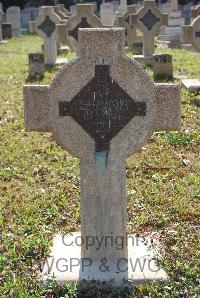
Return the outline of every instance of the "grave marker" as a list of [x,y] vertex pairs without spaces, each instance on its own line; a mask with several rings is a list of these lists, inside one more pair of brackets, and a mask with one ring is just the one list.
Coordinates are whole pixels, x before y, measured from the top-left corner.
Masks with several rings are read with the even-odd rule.
[[44,78],[45,67],[44,58],[44,54],[42,53],[29,53],[29,74],[28,79],[30,80],[34,80],[38,78],[40,79],[40,80]]
[[7,23],[3,23],[2,26],[2,33],[3,39],[7,39],[12,38],[12,28],[11,24]]
[[136,26],[130,24],[130,15],[136,13],[136,5],[131,5],[127,7],[127,11],[121,16],[121,15],[116,17],[116,25],[119,27],[124,27],[125,29],[126,38],[127,44],[129,48],[129,49],[133,49],[133,44],[136,43],[136,38],[137,40],[136,33]]
[[42,8],[41,6],[41,15],[37,17],[36,21],[35,26],[36,33],[43,39],[44,39],[44,50],[45,64],[48,65],[55,65],[57,57],[57,43],[58,39],[56,29],[56,24],[62,23],[61,22],[61,20],[57,14],[55,14],[52,6],[46,6],[48,7],[43,6]]
[[15,36],[20,36],[21,34],[21,22],[20,7],[14,6],[7,8],[6,16],[7,22],[7,23],[11,23],[12,27],[12,35]]
[[200,15],[192,21],[191,25],[186,25],[182,26],[182,43],[184,44],[188,44],[186,43],[192,44],[193,48],[198,51],[200,51]]
[[[129,278],[136,282],[144,282],[145,278],[152,280],[161,278],[166,279],[166,275],[162,270],[152,271],[145,267],[145,271],[136,270],[135,272],[128,271],[128,258],[141,260],[148,255],[147,247],[143,244],[138,247],[131,247],[131,243],[127,244],[126,209],[126,172],[125,159],[139,150],[154,131],[175,130],[180,129],[180,87],[170,84],[155,84],[141,67],[132,59],[125,56],[125,38],[124,29],[115,28],[109,29],[79,29],[79,57],[62,68],[49,86],[24,86],[25,120],[26,129],[30,131],[46,131],[51,132],[62,147],[80,159],[81,216],[81,239],[103,239],[108,236],[116,240],[118,236],[125,241],[120,249],[113,245],[104,243],[98,248],[98,242],[88,246],[85,241],[80,248],[76,245],[71,246],[63,243],[74,242],[80,234],[74,233],[70,236],[56,236],[54,240],[54,250],[52,254],[53,266],[49,276],[54,275],[57,281],[88,279],[90,280],[111,281],[116,285],[121,285]],[[68,262],[72,257],[80,259],[79,265],[70,272],[56,270],[56,265],[59,258],[65,258]],[[107,260],[109,267],[109,272],[101,271],[100,267],[102,260]],[[90,263],[87,268],[80,263],[86,261]],[[154,268],[157,268],[151,255],[150,259],[154,264]]]
[[160,79],[164,77],[164,78],[169,79],[173,79],[173,68],[172,59],[172,55],[168,54],[157,54],[159,55],[154,55],[153,69],[154,75],[154,79]]
[[66,27],[67,37],[68,43],[72,50],[76,51],[77,53],[78,47],[77,48],[78,43],[78,29],[81,28],[99,28],[103,27],[101,20],[95,15],[93,13],[94,9],[93,4],[77,4],[76,6],[77,10],[77,14],[72,16],[69,20]]
[[143,52],[144,60],[147,62],[151,63],[152,61],[155,48],[155,37],[161,25],[167,25],[168,21],[168,14],[162,14],[159,9],[155,6],[155,1],[153,0],[145,0],[144,3],[144,7],[138,10],[137,14],[132,14],[131,17],[131,24],[134,25],[138,26],[139,28],[143,33]]

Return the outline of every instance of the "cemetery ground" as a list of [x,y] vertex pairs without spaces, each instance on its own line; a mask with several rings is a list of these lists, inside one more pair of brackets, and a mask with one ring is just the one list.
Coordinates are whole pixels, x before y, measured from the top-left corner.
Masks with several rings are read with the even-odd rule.
[[[28,52],[40,51],[41,47],[41,40],[34,35],[27,35],[23,37],[14,38],[4,45],[0,45],[0,93],[1,103],[0,107],[1,139],[0,147],[1,161],[0,238],[0,297],[111,297],[199,297],[198,270],[199,253],[198,240],[198,216],[197,205],[200,195],[199,166],[199,147],[200,143],[199,130],[200,122],[198,116],[200,104],[200,95],[190,94],[182,89],[182,129],[178,132],[154,133],[142,150],[127,160],[127,168],[128,232],[142,236],[152,234],[159,238],[165,249],[165,255],[160,258],[160,262],[167,272],[170,278],[168,284],[156,283],[151,285],[145,284],[123,289],[115,289],[108,285],[99,285],[92,283],[84,283],[80,285],[73,283],[69,283],[62,287],[57,285],[52,281],[48,290],[42,289],[37,279],[37,275],[47,257],[54,233],[65,233],[80,230],[79,195],[79,161],[60,148],[49,134],[39,133],[26,133],[24,128],[23,109],[23,89],[28,73]],[[170,50],[157,47],[159,52],[174,54],[174,77],[198,78],[200,74],[200,60],[191,53],[178,49]],[[59,68],[47,68],[44,81],[36,81],[32,84],[48,84]],[[73,58],[75,54],[69,54],[68,59]],[[147,71],[152,75],[151,69],[146,67]],[[179,83],[179,78],[174,80]]]

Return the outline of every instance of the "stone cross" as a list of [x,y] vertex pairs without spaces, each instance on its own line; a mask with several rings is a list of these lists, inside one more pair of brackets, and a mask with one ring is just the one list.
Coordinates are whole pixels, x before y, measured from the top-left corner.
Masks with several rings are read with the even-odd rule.
[[200,15],[192,21],[191,25],[186,25],[182,26],[182,43],[188,43],[192,44],[193,47],[198,51],[200,51]]
[[131,15],[131,24],[134,25],[138,26],[139,28],[143,33],[143,53],[144,59],[148,61],[149,57],[151,61],[152,58],[153,53],[154,54],[155,45],[155,41],[154,41],[156,33],[157,33],[160,27],[160,26],[169,24],[168,23],[168,14],[162,14],[159,9],[155,6],[155,1],[153,0],[145,0],[144,3],[144,7],[138,10],[139,11],[135,14]]
[[3,11],[0,9],[0,42],[1,42],[3,38],[2,33],[2,26],[4,15]]
[[[126,198],[126,169],[125,164],[126,158],[139,150],[144,144],[154,131],[161,131],[176,130],[180,128],[180,87],[172,84],[155,84],[137,62],[125,56],[125,33],[123,28],[93,28],[88,29],[79,29],[79,57],[63,67],[55,77],[49,86],[24,86],[25,122],[27,131],[42,131],[51,132],[58,143],[66,150],[80,159],[80,185],[81,235],[82,239],[97,239],[103,239],[107,237],[127,239],[126,211],[127,207]],[[77,279],[115,280],[120,284],[130,276],[127,271],[119,272],[116,267],[117,260],[121,260],[127,263],[128,253],[127,243],[119,249],[114,245],[103,243],[98,250],[96,242],[88,247],[85,242],[81,247],[81,260],[91,259],[94,265],[89,272],[78,272]],[[97,271],[102,260],[109,260],[110,268],[108,273]],[[77,250],[76,248],[71,251],[73,257]],[[70,274],[63,279],[74,278]],[[144,279],[143,272],[140,279]]]
[[66,9],[65,8],[64,4],[57,4],[57,5],[62,13],[66,16],[70,16],[69,17],[71,16],[70,12]]
[[117,16],[116,19],[116,25],[119,27],[121,27],[125,28],[125,32],[127,45],[129,48],[129,49],[133,49],[133,43],[137,42],[136,41],[136,26],[130,24],[130,15],[136,13],[136,5],[129,5],[131,6],[127,6],[127,11],[122,15]]
[[11,23],[12,27],[12,35],[15,36],[20,36],[21,32],[21,20],[20,11],[20,7],[14,6],[7,8],[7,10],[6,15],[7,23]]
[[67,37],[68,43],[72,50],[76,52],[78,51],[78,29],[81,28],[99,28],[103,27],[101,20],[93,13],[94,9],[93,4],[78,4],[76,5],[77,9],[77,14],[73,15],[68,22],[66,28]]
[[55,65],[57,56],[57,37],[56,24],[58,24],[62,22],[58,15],[54,13],[54,8],[50,6],[46,6],[41,7],[41,15],[37,17],[36,22],[35,28],[36,32],[40,37],[44,39],[44,50],[45,64],[48,65]]

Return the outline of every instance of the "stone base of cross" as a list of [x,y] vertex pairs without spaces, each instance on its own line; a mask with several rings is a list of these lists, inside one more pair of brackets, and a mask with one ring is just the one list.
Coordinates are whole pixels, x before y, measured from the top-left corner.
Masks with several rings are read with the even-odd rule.
[[[113,29],[79,29],[79,57],[63,67],[55,77],[49,86],[24,86],[25,120],[26,129],[30,131],[44,131],[51,132],[59,144],[70,153],[80,159],[80,191],[81,237],[77,240],[77,234],[73,234],[71,238],[56,236],[52,253],[55,258],[51,273],[57,268],[56,275],[59,279],[63,277],[67,280],[82,279],[112,281],[115,285],[122,284],[131,276],[134,282],[166,278],[164,271],[152,273],[155,268],[152,262],[152,272],[140,270],[140,277],[127,269],[136,258],[141,265],[141,255],[147,256],[147,251],[142,244],[140,248],[128,242],[126,219],[127,215],[126,190],[126,171],[125,164],[126,158],[138,151],[144,144],[154,131],[161,131],[176,130],[180,128],[180,87],[172,84],[155,84],[144,70],[132,59],[125,56],[125,29],[111,28]],[[62,276],[62,270],[66,270],[66,261],[61,259],[66,259],[70,262],[76,261],[75,271],[71,270]],[[101,271],[104,265],[109,267],[105,273]],[[86,274],[82,274],[82,267],[86,270]],[[61,264],[56,263],[59,258]]]

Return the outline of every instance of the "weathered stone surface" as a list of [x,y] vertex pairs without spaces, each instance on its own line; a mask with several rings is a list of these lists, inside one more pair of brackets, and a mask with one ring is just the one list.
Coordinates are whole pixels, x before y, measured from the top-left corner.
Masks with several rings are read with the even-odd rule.
[[103,27],[101,21],[98,17],[93,14],[93,5],[91,4],[77,4],[77,14],[72,16],[68,22],[67,25],[66,29],[67,33],[67,37],[68,43],[72,50],[76,52],[78,51],[78,29],[81,28],[99,28]]
[[183,44],[188,44],[186,43],[192,44],[192,45],[196,50],[200,51],[200,15],[196,18],[195,18],[191,24],[192,25],[188,25],[182,26],[183,33],[182,34],[182,40],[181,40]]
[[11,23],[12,27],[12,35],[15,36],[20,36],[21,32],[21,22],[20,7],[14,6],[12,6],[8,8],[6,14],[6,18],[8,23]]
[[173,74],[172,55],[168,54],[156,54],[158,55],[154,55],[154,61],[153,65],[154,79],[158,78],[165,77],[169,79],[173,79]]
[[141,31],[142,31],[144,36],[143,47],[143,56],[148,59],[153,57],[155,45],[154,39],[160,27],[160,26],[169,24],[168,23],[168,14],[162,14],[159,10],[155,5],[155,1],[153,0],[145,0],[144,3],[144,7],[140,8],[137,13],[131,15],[131,24],[134,25],[138,26]]
[[44,55],[43,53],[30,53],[29,56],[29,74],[28,79],[30,80],[34,80],[38,78],[41,79],[45,78],[44,77],[45,66]]
[[[90,236],[102,239],[105,235],[127,238],[126,220],[126,190],[125,183],[126,173],[125,162],[126,158],[139,150],[154,131],[167,130],[176,130],[180,128],[180,87],[168,84],[155,84],[137,62],[125,56],[125,33],[123,29],[90,28],[92,29],[79,29],[79,54],[78,58],[65,65],[55,77],[49,86],[24,86],[25,122],[27,130],[47,131],[52,133],[58,143],[66,150],[80,159],[80,174],[81,234],[83,238]],[[124,244],[121,250],[114,247],[108,247],[104,244],[101,248],[97,250],[97,243],[89,247],[81,246],[81,259],[90,258],[95,263],[99,263],[103,257],[113,264],[123,258],[128,259],[128,246]],[[111,271],[101,278],[108,281],[116,278],[116,272],[111,265]],[[116,284],[124,282],[128,277],[128,272],[123,272],[116,280]],[[98,275],[95,270],[88,278],[98,279]]]

